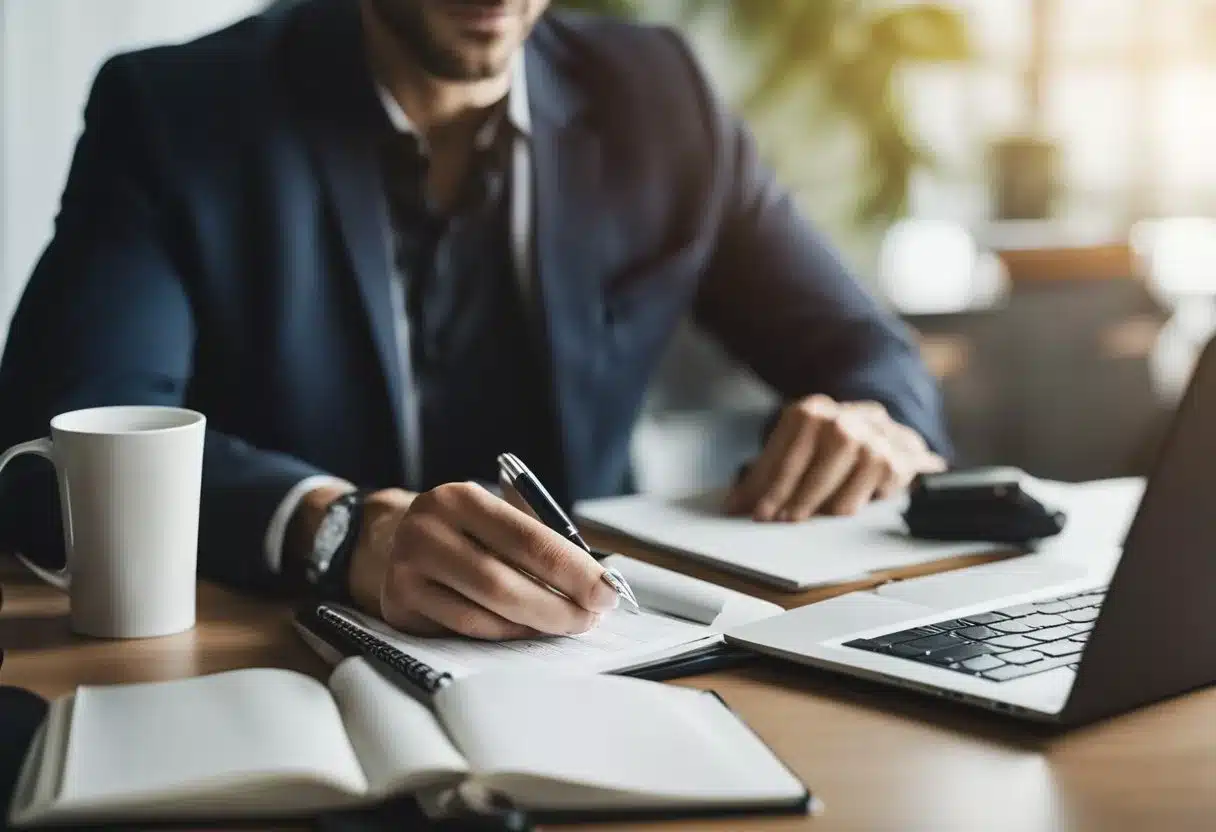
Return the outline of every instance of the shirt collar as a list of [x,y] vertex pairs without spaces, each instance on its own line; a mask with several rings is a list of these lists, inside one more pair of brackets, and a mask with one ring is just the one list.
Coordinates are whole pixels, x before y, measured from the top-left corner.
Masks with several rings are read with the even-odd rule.
[[[517,132],[525,136],[530,136],[532,127],[524,57],[524,50],[520,49],[511,65],[511,83],[507,94],[506,117]],[[417,129],[404,110],[385,86],[377,80],[376,91],[392,128],[400,133],[416,135]],[[475,139],[476,146],[483,150],[492,143],[503,116],[495,115],[480,129]]]

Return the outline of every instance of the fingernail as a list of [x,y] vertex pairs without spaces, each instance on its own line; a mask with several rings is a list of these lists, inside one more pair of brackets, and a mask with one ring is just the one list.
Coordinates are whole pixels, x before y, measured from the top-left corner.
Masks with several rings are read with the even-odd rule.
[[605,612],[610,611],[618,607],[620,603],[620,597],[616,590],[601,580],[596,583],[590,598],[590,609],[599,612]]
[[774,508],[772,504],[768,502],[761,502],[756,506],[754,514],[754,519],[761,521],[767,521],[772,519],[774,514]]

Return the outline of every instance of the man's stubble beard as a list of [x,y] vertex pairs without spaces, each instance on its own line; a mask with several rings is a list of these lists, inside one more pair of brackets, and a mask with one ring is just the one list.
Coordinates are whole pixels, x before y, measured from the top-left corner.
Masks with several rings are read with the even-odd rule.
[[416,60],[420,68],[429,75],[446,80],[470,82],[497,77],[505,71],[519,44],[510,44],[500,49],[501,55],[466,56],[440,42],[439,37],[429,29],[424,11],[419,4],[397,0],[370,0],[375,11],[399,46]]

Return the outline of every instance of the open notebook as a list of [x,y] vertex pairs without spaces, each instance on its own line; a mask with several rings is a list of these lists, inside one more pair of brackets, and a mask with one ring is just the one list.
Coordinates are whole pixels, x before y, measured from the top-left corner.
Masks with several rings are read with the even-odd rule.
[[348,807],[472,780],[540,818],[805,810],[809,796],[804,786],[714,694],[627,678],[517,670],[482,674],[456,680],[434,695],[433,710],[402,693],[361,658],[342,661],[325,684],[297,672],[275,669],[246,669],[178,681],[83,688],[54,702],[25,762],[10,811],[13,825],[295,816]]
[[[443,673],[458,676],[524,665],[593,673],[629,673],[699,651],[722,641],[722,633],[729,628],[777,615],[784,611],[776,604],[620,555],[612,555],[602,561],[605,567],[615,567],[629,582],[643,608],[639,614],[620,608],[606,615],[596,629],[581,635],[492,642],[460,638],[422,638],[400,633],[379,620],[347,608],[325,604],[354,625],[388,645]],[[331,663],[337,663],[346,653],[317,615],[315,607],[302,612],[295,624],[308,644]]]

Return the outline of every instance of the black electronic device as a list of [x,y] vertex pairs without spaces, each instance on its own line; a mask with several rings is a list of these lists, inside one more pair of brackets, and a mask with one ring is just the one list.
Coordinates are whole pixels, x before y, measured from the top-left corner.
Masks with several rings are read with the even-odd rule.
[[910,533],[915,537],[936,540],[975,540],[1023,545],[1056,535],[1064,528],[1066,514],[1054,506],[1040,493],[1042,489],[1033,478],[1017,468],[993,467],[919,475],[910,487],[909,502],[904,517]]

